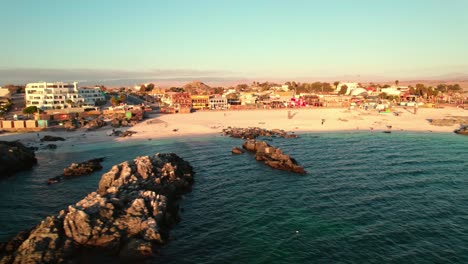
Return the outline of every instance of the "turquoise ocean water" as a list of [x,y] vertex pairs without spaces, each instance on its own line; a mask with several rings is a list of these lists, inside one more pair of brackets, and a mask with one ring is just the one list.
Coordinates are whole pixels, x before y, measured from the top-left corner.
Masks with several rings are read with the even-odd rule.
[[[309,173],[304,176],[273,170],[257,161],[249,154],[234,156],[230,153],[232,146],[241,146],[242,140],[219,136],[120,143],[66,146],[58,149],[38,152],[38,165],[31,171],[21,173],[0,182],[0,240],[5,241],[19,231],[33,226],[46,216],[54,214],[81,199],[88,193],[96,189],[101,175],[115,164],[143,155],[151,155],[158,152],[174,152],[191,163],[196,172],[194,190],[183,198],[182,220],[171,232],[172,240],[161,251],[160,263],[444,263],[468,263],[468,138],[454,134],[395,132],[391,134],[360,132],[302,134],[298,139],[273,138],[269,143],[292,155]],[[72,162],[83,161],[95,157],[105,157],[103,171],[50,186],[46,185],[46,179],[57,175]]]

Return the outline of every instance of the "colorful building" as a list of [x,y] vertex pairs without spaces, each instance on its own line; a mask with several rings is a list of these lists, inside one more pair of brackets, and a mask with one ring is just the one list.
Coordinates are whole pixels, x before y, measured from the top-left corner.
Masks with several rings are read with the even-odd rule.
[[198,110],[205,109],[209,109],[210,107],[210,99],[208,95],[193,95],[191,96],[192,108]]

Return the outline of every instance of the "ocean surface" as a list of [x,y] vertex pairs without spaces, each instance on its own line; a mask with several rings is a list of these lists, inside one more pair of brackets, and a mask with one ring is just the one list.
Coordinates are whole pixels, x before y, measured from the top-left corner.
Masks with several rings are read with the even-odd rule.
[[[21,173],[0,182],[0,241],[4,241],[21,230],[34,226],[46,216],[54,214],[81,199],[88,193],[96,190],[101,175],[110,169],[112,165],[144,155],[152,155],[158,152],[174,152],[191,163],[196,172],[194,190],[184,197],[182,203],[182,220],[171,232],[171,242],[161,250],[160,263],[402,263],[468,263],[468,138],[457,134],[394,132],[390,134],[362,132],[305,133],[296,139],[272,138],[269,142],[295,158],[307,171],[307,176],[272,169],[256,161],[251,154],[231,155],[231,148],[242,144],[242,140],[219,136],[86,145],[64,146],[58,149],[37,152],[38,164],[33,170]],[[72,162],[79,162],[96,157],[105,157],[103,171],[49,186],[46,179],[57,175]]]

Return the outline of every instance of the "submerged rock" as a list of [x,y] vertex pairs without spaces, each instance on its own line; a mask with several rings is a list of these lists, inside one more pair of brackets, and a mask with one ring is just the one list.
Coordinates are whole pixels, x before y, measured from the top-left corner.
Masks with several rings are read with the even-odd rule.
[[247,150],[255,153],[256,160],[260,161],[264,161],[265,164],[275,169],[283,170],[303,174],[307,173],[302,167],[298,165],[297,161],[288,155],[284,154],[280,148],[273,147],[264,141],[249,140],[249,141],[244,142],[242,147]]
[[44,137],[40,139],[41,142],[48,141],[65,141],[65,139],[61,137],[56,136],[44,135],[46,136],[42,136]]
[[5,141],[0,141],[0,177],[7,176],[19,171],[29,169],[37,163],[34,150],[25,146],[21,143],[17,141],[11,141],[13,142]]
[[89,194],[82,200],[62,211],[57,215],[47,217],[38,225],[31,230],[0,246],[0,263],[47,263],[80,262],[83,256],[88,255],[87,262],[92,261],[93,254],[114,256],[126,261],[134,262],[154,256],[159,247],[168,242],[169,228],[179,220],[179,208],[178,203],[180,196],[190,191],[192,186],[194,173],[190,164],[176,155],[172,154],[156,154],[151,157],[145,156],[113,166],[109,172],[103,174],[97,190]]

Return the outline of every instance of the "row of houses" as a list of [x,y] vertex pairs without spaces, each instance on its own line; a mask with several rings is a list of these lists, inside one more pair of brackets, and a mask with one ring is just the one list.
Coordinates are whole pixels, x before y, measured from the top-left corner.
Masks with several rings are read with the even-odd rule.
[[259,93],[251,92],[246,92],[234,93],[229,91],[222,95],[191,95],[186,92],[169,92],[160,94],[159,100],[161,101],[163,108],[163,113],[166,109],[169,112],[190,112],[188,109],[199,110],[220,110],[229,109],[233,107],[243,108],[264,106],[271,108],[309,106],[323,106],[318,96],[310,94],[303,94],[295,95],[294,91],[290,91],[286,92],[282,91],[278,92],[272,91],[268,91]]
[[42,110],[62,109],[67,108],[81,106],[95,106],[98,101],[105,101],[105,97],[100,88],[101,87],[79,87],[77,82],[70,83],[58,82],[53,83],[41,82],[36,83],[28,83],[25,88],[25,103],[26,107],[35,106]]

